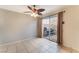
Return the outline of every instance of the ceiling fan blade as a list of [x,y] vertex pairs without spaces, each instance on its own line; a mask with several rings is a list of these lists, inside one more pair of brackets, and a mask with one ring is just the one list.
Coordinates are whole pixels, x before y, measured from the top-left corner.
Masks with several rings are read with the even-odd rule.
[[26,13],[33,13],[30,11],[25,11],[27,12],[23,12]]
[[36,11],[41,12],[45,11],[45,9],[39,9]]
[[26,6],[31,10],[33,9],[29,6]]
[[38,12],[38,15],[42,15],[43,14]]

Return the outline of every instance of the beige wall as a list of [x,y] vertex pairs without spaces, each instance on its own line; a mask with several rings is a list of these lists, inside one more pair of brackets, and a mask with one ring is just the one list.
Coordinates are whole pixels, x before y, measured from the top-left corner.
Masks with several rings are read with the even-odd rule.
[[70,47],[79,51],[79,6],[68,6],[70,7],[66,7],[65,10],[66,12],[64,14],[64,20],[65,24],[63,26],[63,32],[64,30],[63,34],[64,36],[63,37],[64,45],[68,47]]
[[3,10],[0,9],[0,43],[11,42],[11,41],[20,40],[22,39],[23,41],[23,39],[34,38],[36,37],[36,20],[33,18],[29,16],[21,14],[14,12]]

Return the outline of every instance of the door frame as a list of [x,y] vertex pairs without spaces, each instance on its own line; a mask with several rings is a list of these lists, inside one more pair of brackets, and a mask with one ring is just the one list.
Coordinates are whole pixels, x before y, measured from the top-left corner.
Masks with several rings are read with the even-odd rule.
[[63,45],[63,23],[64,25],[63,18],[63,11],[58,13],[58,17],[57,30],[57,42],[59,45]]
[[[61,11],[63,12],[59,12],[57,13],[53,15],[56,15],[57,14],[58,16],[57,29],[57,42],[59,45],[63,45],[63,24],[61,23],[65,23],[63,21],[63,13],[66,11]],[[38,18],[37,23],[37,37],[42,38],[43,38],[42,33],[42,18]]]

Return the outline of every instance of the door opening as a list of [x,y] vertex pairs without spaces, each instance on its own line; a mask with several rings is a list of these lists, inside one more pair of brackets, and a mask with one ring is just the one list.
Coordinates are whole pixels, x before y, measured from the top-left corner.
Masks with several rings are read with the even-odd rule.
[[53,15],[55,16],[49,16],[45,18],[42,19],[42,37],[54,42],[57,42],[57,25],[58,19],[58,15]]
[[[65,23],[63,22],[63,14],[65,11],[60,12],[52,16],[48,16],[42,19],[38,19],[38,21],[37,21],[37,37],[49,39],[48,40],[58,43],[59,45],[63,45],[63,24]],[[63,23],[63,24],[62,23]]]

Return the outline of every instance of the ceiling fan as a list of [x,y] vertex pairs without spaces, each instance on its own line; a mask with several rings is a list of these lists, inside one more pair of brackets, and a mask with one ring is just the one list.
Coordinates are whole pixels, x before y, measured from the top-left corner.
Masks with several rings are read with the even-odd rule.
[[31,5],[33,6],[27,6],[28,9],[32,11],[27,11],[23,13],[31,13],[33,15],[42,15],[42,11],[43,12],[46,10],[42,8],[37,9],[39,8],[36,8],[36,5]]

